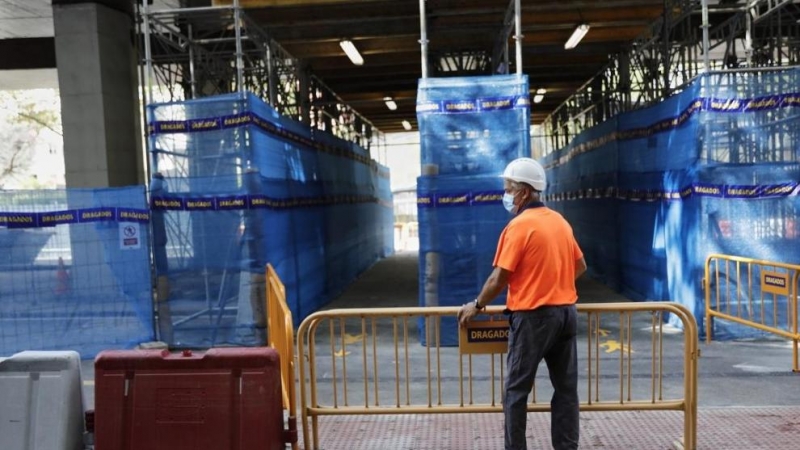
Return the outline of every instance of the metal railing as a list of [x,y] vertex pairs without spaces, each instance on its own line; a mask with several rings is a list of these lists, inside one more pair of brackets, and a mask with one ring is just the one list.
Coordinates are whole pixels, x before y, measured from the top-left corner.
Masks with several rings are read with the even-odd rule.
[[267,328],[268,332],[267,344],[278,351],[280,356],[281,374],[282,398],[283,408],[288,411],[288,428],[289,438],[284,442],[290,442],[293,450],[298,450],[296,415],[296,396],[294,346],[294,330],[291,312],[286,302],[285,288],[272,266],[268,264],[266,268],[266,294]]
[[800,265],[795,265],[722,254],[712,254],[706,258],[704,274],[706,342],[710,343],[713,337],[713,319],[719,318],[747,326],[786,338],[793,342],[793,372],[800,372],[798,349],[800,338],[798,331],[798,280],[800,276]]
[[[466,353],[463,348],[441,346],[447,331],[455,330],[457,307],[416,307],[410,308],[342,309],[313,313],[298,328],[298,345],[302,428],[305,449],[319,449],[318,419],[322,416],[344,415],[488,413],[501,412],[505,365],[502,353],[474,355]],[[697,398],[697,327],[693,315],[682,305],[674,303],[633,303],[578,305],[581,320],[579,325],[580,353],[585,352],[579,365],[586,368],[585,400],[581,405],[581,411],[683,411],[683,447],[688,450],[696,448]],[[664,320],[667,313],[676,316],[683,324],[683,364],[682,377],[665,372],[665,341],[671,345],[677,338],[665,337]],[[550,388],[534,385],[528,412],[547,412],[551,404],[537,400],[537,392]],[[501,317],[502,307],[487,307],[486,315],[495,320]],[[644,346],[641,340],[643,329],[649,332]],[[427,345],[417,345],[415,332]],[[666,371],[674,370],[673,365],[667,364]],[[610,331],[617,327],[617,335]],[[675,382],[682,378],[682,386]]]

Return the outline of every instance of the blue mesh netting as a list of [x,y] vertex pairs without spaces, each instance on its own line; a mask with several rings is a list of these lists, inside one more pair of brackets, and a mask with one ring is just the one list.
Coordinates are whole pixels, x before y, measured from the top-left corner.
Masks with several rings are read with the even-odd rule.
[[[590,268],[590,272],[636,300],[671,300],[683,303],[701,319],[704,303],[701,283],[705,258],[713,252],[787,263],[800,263],[797,225],[800,137],[800,70],[755,73],[713,74],[700,78],[680,93],[650,108],[619,116],[582,133],[570,145],[542,159],[549,172],[548,203],[571,221]],[[714,336],[721,338],[752,336],[758,333],[749,328],[717,320]],[[787,323],[786,308],[776,303],[776,312],[779,323]]]
[[144,187],[108,189],[79,189],[36,191],[0,191],[0,342],[0,354],[10,354],[25,350],[76,350],[85,358],[90,358],[103,349],[131,347],[154,338],[152,308],[150,265],[149,218]]
[[[425,79],[419,81],[417,112],[421,138],[422,174],[417,183],[420,247],[420,305],[425,306],[451,306],[460,305],[475,298],[492,269],[492,262],[500,233],[510,217],[502,206],[503,185],[499,176],[510,160],[530,154],[528,87],[527,78],[514,76]],[[439,339],[442,345],[458,345],[457,325],[454,318],[442,320]],[[421,327],[421,341],[426,342],[425,328]]]
[[422,175],[487,174],[500,174],[507,162],[523,155],[530,155],[528,81],[526,76],[507,76],[434,78],[421,79],[418,86],[417,107],[421,144]]
[[286,287],[287,299],[296,323],[326,304],[373,263],[393,251],[393,220],[388,170],[370,159],[368,150],[283,117],[252,94],[219,96],[184,102],[149,106],[153,170],[164,177],[150,183],[155,225],[163,224],[163,232],[154,231],[158,282],[169,288],[162,289],[160,327],[162,338],[178,346],[251,345],[263,342],[264,320],[263,274],[265,265],[271,262]]

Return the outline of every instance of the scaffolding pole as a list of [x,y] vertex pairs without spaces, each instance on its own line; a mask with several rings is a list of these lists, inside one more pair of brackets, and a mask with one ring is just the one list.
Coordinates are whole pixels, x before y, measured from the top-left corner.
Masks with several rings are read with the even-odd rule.
[[517,76],[522,76],[522,40],[524,36],[522,35],[521,14],[521,0],[515,0],[515,33],[514,40],[515,38],[516,62],[516,72]]
[[145,105],[153,101],[152,83],[153,73],[150,27],[150,18],[148,0],[142,0],[142,11],[144,31],[145,61],[145,80],[146,92]]
[[704,70],[706,73],[711,70],[710,65],[710,56],[709,27],[709,15],[708,0],[702,0],[702,36],[703,56],[705,68]]
[[421,73],[423,79],[428,78],[428,43],[427,34],[426,15],[425,0],[419,0],[420,16],[420,41],[419,41],[421,48]]
[[243,79],[243,69],[244,63],[243,59],[241,25],[241,9],[239,5],[239,0],[234,0],[233,7],[234,5],[234,23],[236,44],[236,76],[237,92],[241,93],[244,92]]
[[[190,84],[191,97],[193,99],[197,98],[197,91],[195,71],[195,67],[194,58],[195,60],[194,50],[193,46],[190,45],[188,49],[189,53],[189,62]],[[188,23],[187,28],[189,41],[193,38],[192,33],[192,25]]]

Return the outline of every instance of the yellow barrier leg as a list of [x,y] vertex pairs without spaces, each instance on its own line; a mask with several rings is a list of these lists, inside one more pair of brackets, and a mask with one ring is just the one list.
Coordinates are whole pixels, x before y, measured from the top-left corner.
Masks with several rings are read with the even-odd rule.
[[318,421],[318,416],[314,415],[311,420],[312,420],[312,427],[314,446],[314,450],[318,450],[320,448],[319,443]]

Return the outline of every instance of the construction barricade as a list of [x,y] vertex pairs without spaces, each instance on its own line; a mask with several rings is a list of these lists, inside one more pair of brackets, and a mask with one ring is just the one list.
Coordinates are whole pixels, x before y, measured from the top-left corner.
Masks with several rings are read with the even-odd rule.
[[280,400],[280,366],[278,353],[271,348],[214,348],[202,354],[189,351],[173,354],[165,350],[103,351],[95,360],[95,443],[98,450],[136,449],[163,450],[227,449],[232,450],[281,450],[285,448],[283,422]]
[[[507,345],[507,322],[502,315],[502,306],[487,307],[486,316],[493,320],[472,322],[469,328],[461,330],[459,348],[447,348],[441,344],[443,319],[456,317],[458,307],[383,308],[321,311],[309,316],[298,328],[298,352],[302,425],[305,449],[320,449],[319,419],[330,416],[357,415],[442,414],[500,412],[505,370],[504,355]],[[685,307],[676,303],[648,302],[634,303],[579,305],[579,366],[584,369],[581,411],[681,411],[683,415],[683,449],[696,449],[697,397],[697,327],[693,316]],[[549,412],[550,403],[540,401],[548,386],[534,385],[528,412]],[[683,325],[682,338],[665,330],[668,314]],[[681,368],[665,364],[666,355],[684,360]],[[418,334],[425,334],[427,346],[413,345]]]
[[84,406],[81,387],[80,356],[74,351],[24,351],[7,358],[0,358],[0,448],[4,450],[82,450],[84,446]]
[[294,332],[292,315],[286,301],[285,287],[272,266],[268,264],[266,270],[266,292],[267,314],[266,318],[268,346],[279,352],[280,358],[282,401],[283,407],[288,413],[288,432],[287,442],[291,443],[293,449],[297,450],[296,405],[295,372]]
[[706,342],[710,343],[714,335],[716,318],[731,322],[740,329],[733,333],[738,336],[763,336],[768,333],[792,340],[793,358],[792,368],[794,372],[800,372],[800,362],[798,356],[800,337],[798,330],[798,280],[800,276],[800,265],[796,265],[721,254],[711,254],[706,259],[703,283],[705,298],[705,308]]

